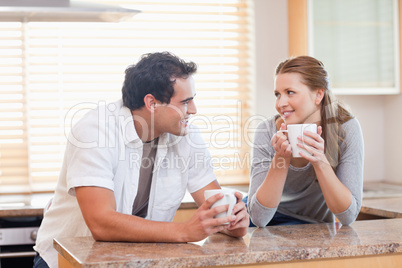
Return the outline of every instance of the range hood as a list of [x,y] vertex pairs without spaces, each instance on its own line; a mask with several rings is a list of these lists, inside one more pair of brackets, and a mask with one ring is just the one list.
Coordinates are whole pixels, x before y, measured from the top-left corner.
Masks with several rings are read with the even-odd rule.
[[0,21],[38,22],[115,22],[129,20],[136,14],[140,12],[139,10],[129,9],[116,6],[107,5],[77,1],[63,0],[0,0]]

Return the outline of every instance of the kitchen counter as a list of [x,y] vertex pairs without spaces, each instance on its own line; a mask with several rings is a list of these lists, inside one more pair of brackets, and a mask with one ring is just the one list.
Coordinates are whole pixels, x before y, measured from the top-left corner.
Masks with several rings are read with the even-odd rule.
[[5,217],[20,217],[43,216],[43,210],[46,205],[52,197],[54,195],[51,193],[44,193],[42,194],[6,195],[0,195],[0,218]]
[[363,185],[363,199],[372,199],[385,198],[402,197],[402,185],[400,184],[392,183],[388,182],[384,181],[386,182],[365,182]]
[[329,224],[312,224],[285,226],[275,226],[263,228],[249,228],[248,234],[243,238],[234,238],[221,234],[215,234],[206,239],[196,243],[138,243],[100,242],[94,241],[92,237],[62,238],[54,239],[54,246],[59,254],[59,267],[85,267],[89,268],[116,267],[197,267],[231,265],[240,265],[255,266],[271,264],[269,267],[324,267],[330,265],[338,265],[344,267],[375,267],[370,265],[381,263],[382,267],[402,267],[402,219],[378,220],[358,221],[349,226],[343,226],[339,223]]
[[[53,197],[53,193],[36,193],[34,194],[20,194],[0,195],[0,218],[5,217],[21,217],[42,216],[43,214],[44,207],[48,204],[49,200]],[[180,209],[196,209],[197,207],[193,199],[189,193],[187,193],[184,198],[180,207]],[[236,186],[232,187],[223,187],[239,190],[245,195],[248,189],[248,186]]]
[[361,210],[360,212],[366,214],[373,215],[386,218],[402,218],[402,197],[395,197],[393,198],[368,199],[364,199],[362,203]]
[[[365,183],[363,194],[362,213],[374,215],[389,218],[401,217],[402,211],[402,186],[388,183],[375,182],[373,183]],[[14,217],[37,216],[43,215],[43,209],[54,194],[51,193],[42,193],[44,194],[8,195],[0,195],[0,217]],[[197,207],[189,192],[184,196],[180,209],[196,209]],[[227,186],[222,188],[236,189],[241,192],[244,197],[248,191],[248,186],[235,185],[237,186]]]
[[383,182],[372,182],[368,183],[365,183],[363,189],[363,199],[360,214],[358,219],[390,218],[402,218],[402,185],[398,184],[394,184]]

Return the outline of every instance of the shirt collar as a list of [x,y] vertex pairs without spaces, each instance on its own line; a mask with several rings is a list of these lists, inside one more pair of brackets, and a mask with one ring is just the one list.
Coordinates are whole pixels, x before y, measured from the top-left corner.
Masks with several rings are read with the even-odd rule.
[[120,111],[118,121],[119,119],[119,124],[121,128],[121,132],[124,140],[124,142],[126,145],[133,142],[142,142],[139,137],[135,129],[134,124],[133,117],[131,112],[129,108],[125,106],[124,105]]
[[[124,106],[123,106],[120,112],[119,117],[119,121],[125,145],[126,144],[135,143],[142,142],[137,133],[134,126],[134,121],[133,116],[130,109],[128,107]],[[169,137],[168,133],[162,133],[159,137],[158,145],[158,149],[160,146],[165,147],[168,141],[168,137]]]

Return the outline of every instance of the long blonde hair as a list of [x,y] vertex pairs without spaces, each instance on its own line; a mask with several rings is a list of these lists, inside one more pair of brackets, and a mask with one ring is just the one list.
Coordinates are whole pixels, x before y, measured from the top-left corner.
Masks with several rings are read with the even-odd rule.
[[312,91],[320,89],[324,89],[324,96],[321,102],[321,109],[320,107],[321,116],[322,136],[325,142],[325,154],[332,167],[335,169],[338,164],[340,156],[340,143],[343,142],[344,131],[341,125],[354,117],[343,104],[338,101],[330,89],[328,74],[322,62],[310,56],[299,56],[282,61],[276,68],[275,76],[285,73],[297,73],[301,75],[303,83]]

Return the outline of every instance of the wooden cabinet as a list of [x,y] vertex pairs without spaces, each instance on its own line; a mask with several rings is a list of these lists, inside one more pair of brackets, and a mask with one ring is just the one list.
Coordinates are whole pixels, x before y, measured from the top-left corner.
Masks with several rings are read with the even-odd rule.
[[191,218],[194,214],[196,210],[197,209],[188,208],[190,209],[181,209],[177,210],[177,211],[173,219],[173,222],[183,222]]

